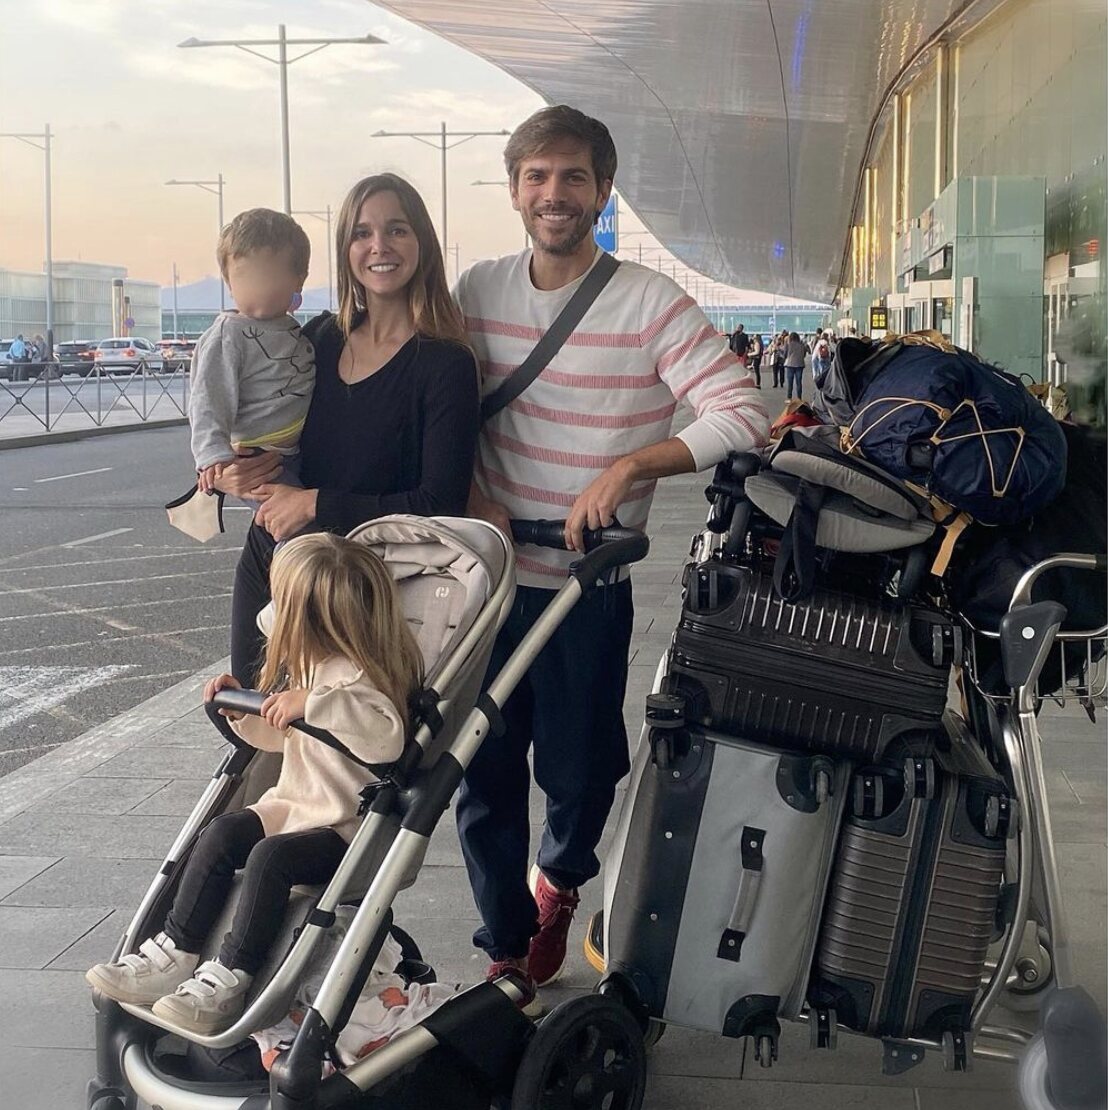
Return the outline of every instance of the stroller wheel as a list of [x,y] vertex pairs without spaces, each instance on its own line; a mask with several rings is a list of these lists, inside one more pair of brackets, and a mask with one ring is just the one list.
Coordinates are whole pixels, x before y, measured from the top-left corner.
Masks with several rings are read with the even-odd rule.
[[649,1051],[652,1048],[661,1040],[665,1033],[666,1029],[666,1023],[657,1019],[652,1018],[648,1020],[647,1026],[643,1034],[643,1040],[644,1048]]
[[1046,930],[1039,929],[1035,933],[1033,925],[1028,928],[1029,935],[1016,961],[1015,970],[1019,978],[1019,982],[1006,988],[999,1003],[1011,1012],[1033,1012],[1038,1010],[1049,991],[1054,985],[1053,967]]
[[646,1058],[642,1031],[632,1014],[613,996],[593,994],[570,999],[556,1007],[538,1026],[527,1047],[513,1086],[511,1110],[639,1110],[643,1099],[646,1077]]

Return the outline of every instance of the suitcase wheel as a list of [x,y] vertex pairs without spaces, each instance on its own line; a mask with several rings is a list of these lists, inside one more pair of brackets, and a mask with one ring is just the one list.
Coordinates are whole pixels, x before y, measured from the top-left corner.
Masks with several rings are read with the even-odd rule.
[[815,1008],[811,1013],[809,1018],[810,1044],[813,1049],[835,1049],[837,1045],[837,1014],[833,1008]]
[[990,795],[987,800],[985,810],[985,835],[992,839],[1007,839],[1015,830],[1015,823],[1013,819],[1013,801],[1006,795]]
[[754,1049],[755,1059],[762,1068],[771,1068],[778,1058],[778,1038],[776,1034],[770,1033],[763,1033],[754,1037]]
[[972,1057],[969,1051],[969,1038],[963,1031],[946,1031],[943,1036],[943,1065],[945,1071],[965,1072],[970,1070],[970,1064]]
[[884,796],[884,779],[878,774],[863,773],[856,776],[854,782],[853,812],[858,817],[865,819],[877,819],[883,816],[885,811]]
[[913,798],[932,799],[935,795],[936,786],[935,765],[933,759],[926,757],[907,757],[904,762],[904,779],[907,795]]

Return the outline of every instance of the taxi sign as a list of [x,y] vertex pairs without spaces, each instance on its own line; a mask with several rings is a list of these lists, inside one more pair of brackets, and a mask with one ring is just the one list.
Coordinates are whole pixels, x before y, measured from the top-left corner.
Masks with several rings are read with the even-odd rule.
[[613,192],[594,226],[594,238],[598,245],[608,253],[615,254],[618,249],[618,214],[617,195]]

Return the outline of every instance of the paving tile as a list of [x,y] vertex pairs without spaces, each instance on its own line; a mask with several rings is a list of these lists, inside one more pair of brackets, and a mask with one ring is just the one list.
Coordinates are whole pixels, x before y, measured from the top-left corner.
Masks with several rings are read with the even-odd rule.
[[7,896],[0,905],[32,907],[87,907],[104,906],[128,909],[136,906],[156,873],[157,863],[149,859],[111,859],[70,856],[63,859]]
[[107,760],[86,773],[91,777],[141,777],[160,778],[162,782],[178,778],[210,777],[218,763],[218,756],[213,752],[202,748],[164,744],[152,744],[148,746],[138,746]]
[[1015,1091],[985,1091],[964,1089],[960,1090],[940,1090],[932,1088],[918,1090],[917,1110],[1017,1110],[1022,1104]]
[[0,968],[17,969],[39,969],[43,968],[108,916],[110,909],[98,908],[36,908],[0,906]]
[[173,816],[183,818],[192,812],[196,802],[209,780],[208,778],[187,778],[172,780],[128,810],[129,814],[139,816]]
[[27,813],[64,813],[114,815],[126,813],[165,785],[166,779],[124,778],[105,779],[82,777],[56,790],[36,805],[28,808]]
[[99,816],[73,814],[22,814],[0,825],[0,843],[8,853],[78,855],[93,850],[101,858],[127,858],[162,859],[180,826],[180,820],[171,817]]
[[916,1110],[916,1101],[912,1090],[874,1089],[858,1085],[825,1086],[819,1083],[749,1083],[745,1081],[694,1077],[651,1076],[642,1110],[763,1110],[797,1110],[802,1107],[824,1110]]
[[83,972],[96,963],[109,959],[118,941],[132,918],[130,909],[116,909],[81,937],[76,940],[49,963],[48,969],[58,971],[72,970]]
[[[27,970],[0,969],[0,996],[4,997],[6,1013],[19,1015],[19,1020],[7,1022],[3,1042],[7,1048],[23,1047],[38,1048],[87,1049],[94,1045],[94,1013],[89,990],[82,973],[77,971]],[[17,1105],[5,1101],[4,1105],[17,1110]],[[60,1105],[48,1110],[63,1110]]]
[[75,1110],[86,1105],[85,1092],[87,1082],[95,1073],[95,1052],[89,1048],[26,1048],[0,1042],[0,1073],[3,1077],[3,1105],[11,1110]]
[[59,859],[55,856],[34,856],[0,855],[0,899],[2,899],[48,869]]

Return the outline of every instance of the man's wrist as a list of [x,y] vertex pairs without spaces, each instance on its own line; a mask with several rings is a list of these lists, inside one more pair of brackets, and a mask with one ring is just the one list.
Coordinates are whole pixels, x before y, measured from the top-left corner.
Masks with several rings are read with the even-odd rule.
[[641,465],[633,453],[622,457],[613,464],[612,468],[620,478],[633,483],[641,477]]

